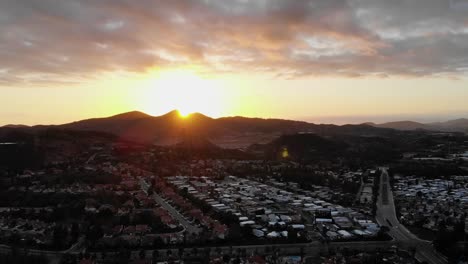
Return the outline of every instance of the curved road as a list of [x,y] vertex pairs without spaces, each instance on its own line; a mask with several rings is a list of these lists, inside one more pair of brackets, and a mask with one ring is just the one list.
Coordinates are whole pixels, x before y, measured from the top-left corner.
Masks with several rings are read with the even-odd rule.
[[377,210],[376,221],[382,226],[388,226],[390,229],[389,233],[397,244],[402,246],[411,247],[416,249],[416,258],[421,261],[424,261],[430,264],[442,264],[447,263],[447,259],[435,250],[431,243],[431,242],[420,239],[413,234],[403,225],[401,225],[397,217],[395,208],[393,195],[390,184],[388,172],[386,168],[382,168],[382,173],[380,177],[380,186],[379,195],[377,203]]

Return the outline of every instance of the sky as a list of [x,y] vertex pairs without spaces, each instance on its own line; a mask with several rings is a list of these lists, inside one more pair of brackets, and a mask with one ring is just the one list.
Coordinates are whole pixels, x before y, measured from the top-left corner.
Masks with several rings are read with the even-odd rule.
[[136,110],[158,116],[177,108],[184,113],[200,112],[213,117],[238,116],[297,119],[320,123],[351,123],[411,120],[429,122],[468,116],[468,0],[169,0],[77,0],[71,1],[49,0],[2,0],[0,6],[0,124],[59,124],[92,117],[100,117]]

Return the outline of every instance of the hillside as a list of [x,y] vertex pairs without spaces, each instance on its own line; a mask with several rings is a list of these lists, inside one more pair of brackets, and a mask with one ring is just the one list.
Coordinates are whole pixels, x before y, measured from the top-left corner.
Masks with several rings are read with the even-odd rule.
[[116,136],[100,132],[86,131],[75,131],[52,128],[37,130],[28,129],[0,128],[0,143],[5,142],[11,142],[8,144],[0,144],[0,169],[4,166],[13,169],[19,169],[32,168],[46,164],[53,163],[57,163],[74,160],[87,151],[92,145],[117,142]]
[[[101,132],[115,135],[120,138],[143,143],[153,143],[159,145],[173,145],[178,143],[188,136],[205,138],[216,145],[226,148],[244,148],[256,143],[265,144],[285,134],[306,133],[312,133],[323,136],[344,135],[375,136],[390,137],[402,133],[391,129],[376,127],[368,124],[358,125],[319,125],[301,121],[237,117],[225,117],[216,119],[197,113],[192,114],[188,117],[182,118],[178,111],[173,111],[161,116],[153,116],[134,111],[109,117],[88,119],[61,125],[49,126],[21,127],[21,131],[40,131],[52,128],[68,130]],[[2,130],[13,129],[11,128],[0,128],[0,135]]]
[[295,134],[291,135],[284,135],[273,141],[267,144],[254,144],[247,150],[258,155],[263,155],[266,159],[279,160],[304,161],[314,161],[339,162],[345,160],[359,164],[364,162],[369,163],[376,162],[374,163],[385,162],[398,158],[405,144],[404,137],[395,136],[391,138],[375,136],[339,135],[329,136],[325,137],[314,134]]
[[425,124],[412,121],[398,121],[394,122],[390,122],[381,124],[374,124],[374,126],[384,128],[388,128],[400,130],[416,130],[420,129],[425,130],[430,130],[430,126],[426,125]]
[[451,132],[457,132],[468,133],[468,119],[461,119],[451,120],[443,122],[426,123],[427,124],[410,121],[404,121],[390,122],[381,124],[365,123],[375,127],[384,128],[388,128],[400,130],[426,130],[430,131]]
[[266,150],[266,157],[270,159],[287,159],[296,160],[316,157],[327,158],[335,156],[339,153],[345,151],[348,147],[347,143],[333,139],[326,138],[313,134],[297,134],[293,135],[284,135],[267,145]]
[[198,113],[193,114],[186,118],[182,118],[176,110],[161,116],[151,116],[137,112],[132,112],[106,118],[90,119],[62,125],[57,127],[74,130],[99,131],[114,134],[122,138],[143,142],[149,142],[161,145],[171,145],[181,141],[181,139],[187,136],[203,137],[220,146],[231,148],[245,147],[255,143],[266,143],[284,134],[290,134],[302,132],[308,132],[323,135],[345,134],[350,135],[393,135],[395,131],[388,129],[377,128],[366,125],[347,125],[343,126],[329,125],[318,125],[300,121],[237,117],[227,117],[214,119]]
[[462,118],[463,119],[449,120],[451,121],[433,123],[429,124],[432,127],[438,130],[445,131],[463,132],[468,133],[468,119]]

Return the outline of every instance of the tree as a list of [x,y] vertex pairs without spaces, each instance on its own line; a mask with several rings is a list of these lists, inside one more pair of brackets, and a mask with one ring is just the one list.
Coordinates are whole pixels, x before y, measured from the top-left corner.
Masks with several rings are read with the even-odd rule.
[[140,259],[142,260],[146,258],[146,254],[145,250],[140,250],[139,255]]
[[231,256],[226,254],[223,256],[223,262],[225,263],[229,263],[231,259]]
[[159,252],[158,250],[153,250],[152,255],[153,262],[156,262],[159,258],[160,257]]
[[198,247],[197,249],[196,247],[192,249],[192,254],[195,256],[199,255],[198,254]]
[[64,246],[65,244],[66,239],[68,235],[67,231],[65,227],[59,224],[58,224],[54,227],[53,234],[53,243],[54,247],[59,248]]
[[417,194],[418,198],[422,198],[423,194],[421,191],[418,191]]
[[71,229],[70,236],[71,234],[72,241],[76,241],[78,240],[79,232],[79,225],[77,223],[73,223]]
[[179,259],[183,259],[182,258],[184,254],[184,248],[183,247],[179,247],[178,249],[178,253]]
[[154,192],[153,188],[148,188],[147,193],[148,196],[152,196],[154,193]]

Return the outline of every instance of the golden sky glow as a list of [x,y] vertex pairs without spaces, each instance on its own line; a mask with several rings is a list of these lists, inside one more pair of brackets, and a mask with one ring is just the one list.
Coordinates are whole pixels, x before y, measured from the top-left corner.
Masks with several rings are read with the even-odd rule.
[[[50,87],[28,87],[14,88],[2,87],[0,123],[49,124],[59,124],[87,118],[108,116],[128,111],[139,110],[152,115],[161,115],[178,108],[185,115],[192,112],[199,112],[214,117],[228,116],[273,117],[305,120],[328,123],[357,123],[367,121],[381,121],[406,119],[437,120],[464,116],[468,112],[466,80],[442,79],[396,78],[392,79],[370,78],[300,78],[292,80],[279,79],[269,75],[258,75],[252,76],[247,73],[208,76],[189,69],[178,69],[158,71],[153,69],[140,74],[115,74],[107,75],[95,81],[72,85],[66,88],[58,86]],[[443,91],[438,87],[446,87]]]
[[87,118],[108,116],[136,109],[157,116],[178,108],[183,113],[200,112],[213,117],[229,116],[270,117],[296,119],[329,123],[348,123],[392,121],[406,119],[421,121],[443,120],[468,116],[468,9],[464,6],[454,6],[439,0],[390,1],[386,0],[290,0],[239,1],[231,0],[174,0],[108,1],[2,0],[0,6],[0,124],[59,124]]
[[174,70],[161,70],[163,71],[152,70],[147,73],[148,77],[141,92],[141,98],[136,103],[141,110],[147,113],[155,115],[160,114],[168,109],[178,109],[183,116],[187,115],[194,112],[201,112],[210,116],[222,116],[225,106],[229,99],[220,87],[216,87],[214,81],[207,78],[203,78],[190,70],[176,69]]

